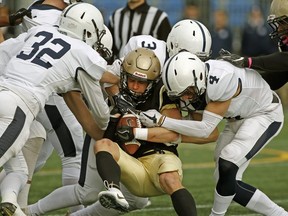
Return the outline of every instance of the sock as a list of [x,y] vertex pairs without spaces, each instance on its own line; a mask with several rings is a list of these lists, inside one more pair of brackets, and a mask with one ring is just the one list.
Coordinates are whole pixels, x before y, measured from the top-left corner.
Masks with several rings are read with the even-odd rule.
[[234,195],[230,196],[223,196],[219,195],[216,189],[215,188],[214,197],[214,201],[213,206],[211,211],[210,216],[224,216],[233,199]]
[[66,185],[68,186],[63,186],[55,190],[49,194],[45,197],[39,200],[38,202],[28,206],[26,211],[31,214],[33,214],[38,215],[48,213],[46,212],[57,210],[62,208],[66,208],[71,206],[75,206],[80,204],[80,202],[77,198],[75,192],[75,188],[74,190],[75,185]]
[[108,209],[104,207],[97,201],[97,202],[83,209],[76,212],[70,214],[69,216],[103,216],[107,215],[112,216],[118,216],[119,214],[120,213],[116,210],[111,208],[109,209]]
[[2,200],[1,202],[8,202],[12,203],[16,205],[17,204],[18,206],[17,199],[18,195],[20,191],[26,182],[27,180],[27,176],[20,173],[12,172],[6,175],[6,176],[1,183],[0,187]]
[[[80,169],[76,167],[63,167],[62,174],[62,185],[70,185],[77,184],[78,182]],[[77,206],[73,206],[69,207],[69,211],[70,213],[75,212],[84,208],[84,206],[82,205],[75,205]]]
[[116,185],[119,189],[120,181],[121,171],[119,166],[110,153],[105,151],[101,151],[97,153],[96,154],[96,164],[98,172],[103,181],[105,181],[105,180],[110,184]]
[[197,216],[196,204],[195,203],[194,199],[190,193],[184,188],[183,188],[176,191],[171,195],[171,199],[175,210],[178,216]]
[[275,203],[266,195],[261,191],[257,189],[246,206],[249,209],[253,211],[264,215],[271,216],[287,216],[288,214],[283,208],[279,206]]

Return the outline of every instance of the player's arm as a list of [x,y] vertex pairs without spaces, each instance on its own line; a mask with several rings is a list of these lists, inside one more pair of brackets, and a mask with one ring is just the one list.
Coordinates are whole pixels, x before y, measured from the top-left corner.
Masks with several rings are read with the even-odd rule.
[[[134,129],[135,138],[138,139],[140,134],[140,139],[145,137],[141,137],[142,134],[143,136],[143,131],[147,130],[147,140],[153,142],[167,143],[168,142],[174,143],[178,143],[182,142],[183,143],[204,144],[213,142],[217,140],[219,133],[217,127],[213,130],[211,134],[206,138],[200,138],[193,136],[181,135],[178,133],[168,129],[161,127],[155,127],[151,128],[139,129]],[[173,119],[180,119],[181,117],[179,114],[179,113],[178,109],[172,110],[164,112],[163,113],[163,114],[171,117],[171,113],[173,117]],[[203,116],[199,113],[195,113],[192,118],[196,121],[201,121]]]
[[86,133],[90,135],[93,139],[97,140],[103,137],[103,130],[100,129],[96,123],[90,111],[84,101],[80,92],[76,91],[71,91],[64,94],[63,93],[63,97],[67,105],[75,116],[78,121],[81,125]]
[[[250,57],[250,59],[246,57],[245,58],[244,63],[245,61],[244,66],[249,67],[255,69],[262,70],[266,72],[272,72],[274,73],[286,71],[288,70],[288,52],[277,52],[269,55],[268,55],[256,57]],[[250,65],[249,66],[249,61],[250,61]]]
[[102,76],[100,80],[101,83],[108,83],[116,85],[119,83],[120,79],[119,77],[108,71],[105,71]]

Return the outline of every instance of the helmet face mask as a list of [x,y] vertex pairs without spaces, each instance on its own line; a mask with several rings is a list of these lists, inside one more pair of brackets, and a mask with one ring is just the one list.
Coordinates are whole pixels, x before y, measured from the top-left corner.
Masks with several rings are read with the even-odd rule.
[[[159,60],[152,50],[144,48],[139,48],[133,51],[132,51],[125,56],[121,67],[120,82],[120,89],[121,93],[128,94],[137,103],[142,103],[146,101],[146,100],[151,94],[153,88],[159,80],[160,76],[161,68]],[[128,88],[128,79],[130,78],[136,80],[140,82],[147,82],[147,86],[145,91],[141,94],[133,91]]]
[[270,38],[273,40],[278,40],[278,44],[280,51],[284,47],[286,50],[288,43],[288,1],[286,0],[273,0],[271,4],[270,10],[270,14],[268,17],[267,22],[270,26],[272,28],[272,32],[270,34]]
[[105,60],[110,61],[112,57],[113,52],[112,54],[113,39],[112,35],[110,31],[106,25],[104,25],[105,29],[105,31],[102,37],[94,44],[94,48]]
[[188,51],[198,56],[201,60],[206,60],[210,57],[211,53],[211,49],[212,39],[209,31],[203,24],[198,21],[189,19],[185,19],[178,22],[173,26],[168,36],[167,41],[167,50],[170,57],[182,51]]
[[75,3],[77,4],[72,4],[66,7],[62,13],[58,30],[62,33],[69,36],[83,41],[92,47],[97,43],[100,42],[102,38],[105,33],[104,20],[102,15],[100,11],[96,7],[91,4],[87,3]]

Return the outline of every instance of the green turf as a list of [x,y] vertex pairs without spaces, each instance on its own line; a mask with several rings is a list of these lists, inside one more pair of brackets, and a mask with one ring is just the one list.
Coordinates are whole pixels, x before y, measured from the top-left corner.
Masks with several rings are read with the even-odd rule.
[[[277,203],[288,210],[288,143],[287,141],[288,127],[284,125],[282,131],[275,139],[271,141],[261,153],[253,159],[244,176],[244,181],[260,189],[264,192]],[[209,215],[213,200],[214,182],[213,175],[214,169],[213,156],[213,152],[215,144],[212,143],[207,145],[199,145],[183,144],[179,147],[180,157],[183,161],[184,175],[183,183],[193,195],[196,201],[198,210],[198,216],[205,216]],[[29,199],[31,204],[61,185],[61,178],[60,162],[57,156],[53,154],[44,169],[34,176],[33,182]],[[138,211],[127,214],[129,216],[155,216],[163,215],[168,216],[176,215],[174,211],[169,196],[162,196],[151,198],[152,205],[141,211]],[[227,215],[258,215],[233,202],[228,211]],[[49,215],[63,215],[67,210],[61,210],[49,213]],[[286,116],[288,116],[286,111]]]

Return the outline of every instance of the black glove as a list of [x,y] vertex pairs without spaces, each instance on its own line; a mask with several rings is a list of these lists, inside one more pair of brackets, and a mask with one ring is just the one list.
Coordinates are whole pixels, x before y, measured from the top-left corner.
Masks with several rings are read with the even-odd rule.
[[243,68],[244,66],[244,57],[240,56],[236,54],[233,54],[228,51],[224,49],[221,49],[219,52],[219,57],[217,57],[217,59],[221,59],[229,62],[235,66],[238,67]]
[[20,9],[14,13],[10,14],[9,17],[9,22],[11,26],[14,26],[15,25],[17,20],[22,18],[27,15],[27,16],[31,16],[31,11],[24,8],[22,8]]
[[115,100],[115,105],[118,109],[119,112],[123,115],[127,113],[131,113],[132,112],[137,113],[137,110],[135,108],[135,104],[133,100],[129,95],[125,94],[118,94],[114,96],[113,95],[114,102]]
[[120,143],[125,143],[131,141],[135,138],[133,131],[133,128],[129,126],[121,126],[123,127],[118,127],[116,133],[116,134],[118,138]]

